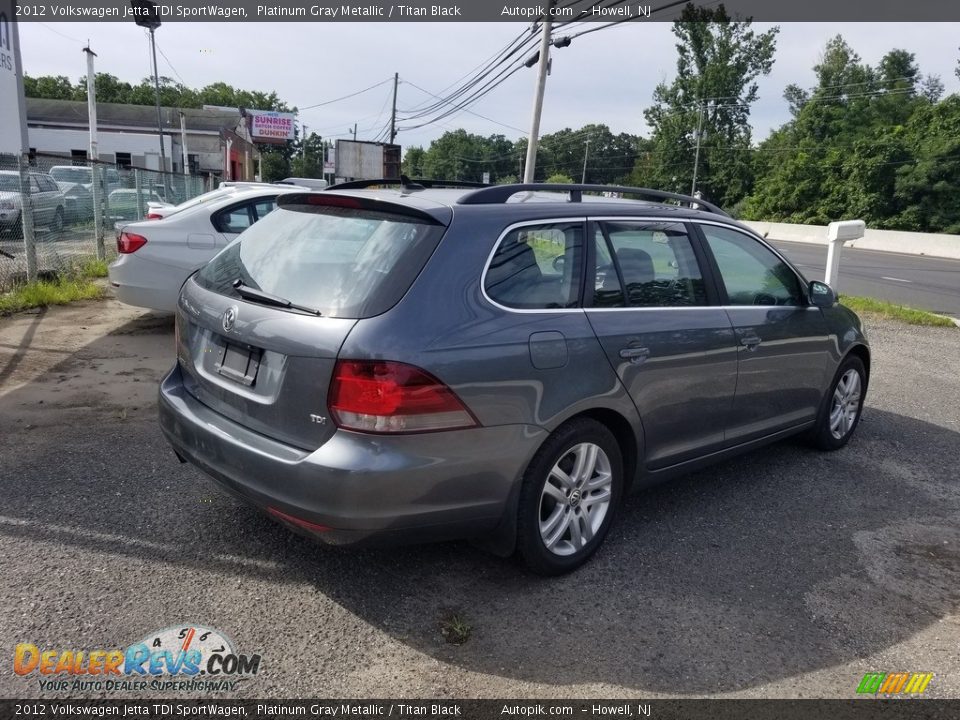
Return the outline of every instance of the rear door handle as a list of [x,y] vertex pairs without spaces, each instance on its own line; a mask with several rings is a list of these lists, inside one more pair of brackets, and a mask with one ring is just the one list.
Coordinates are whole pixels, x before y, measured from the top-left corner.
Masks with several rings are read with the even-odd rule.
[[629,347],[619,350],[619,356],[623,359],[627,360],[633,363],[640,363],[648,359],[650,354],[650,349],[643,347]]
[[762,342],[761,338],[754,334],[740,337],[740,342],[747,350],[752,352],[756,350]]

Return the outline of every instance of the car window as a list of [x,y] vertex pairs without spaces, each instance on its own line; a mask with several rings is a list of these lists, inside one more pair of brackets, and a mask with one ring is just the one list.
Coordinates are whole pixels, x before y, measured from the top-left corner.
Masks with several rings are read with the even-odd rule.
[[39,193],[41,190],[36,176],[30,176],[30,189],[32,193]]
[[0,191],[7,192],[13,192],[20,193],[20,178],[18,174],[12,173],[8,174],[4,173],[0,175]]
[[252,213],[254,206],[250,203],[247,203],[229,208],[219,213],[215,216],[214,225],[221,232],[231,234],[235,234],[240,233],[251,226],[256,220]]
[[594,238],[595,266],[592,307],[625,307],[626,303],[619,276],[617,272],[605,237],[599,226],[595,231]]
[[396,304],[412,283],[435,248],[443,231],[443,225],[406,215],[370,210],[329,206],[287,204],[271,213],[223,250],[195,278],[200,285],[215,292],[236,297],[233,281],[240,279],[244,284],[318,310],[326,317],[362,318],[380,314]]
[[800,281],[790,267],[774,253],[753,238],[739,232],[711,225],[702,225],[707,244],[718,266],[722,282],[726,290],[729,305],[803,305],[803,297]]
[[578,306],[582,249],[583,226],[581,222],[526,226],[511,231],[502,238],[486,270],[484,287],[491,300],[508,307],[522,309],[550,309]]
[[275,197],[270,199],[262,200],[254,204],[257,220],[261,219],[274,210],[277,206]]
[[[596,244],[608,246],[605,253],[597,253],[595,285],[595,297],[602,306],[622,306],[624,299],[631,307],[671,307],[700,306],[708,304],[705,285],[690,239],[683,225],[675,223],[659,223],[618,221],[601,223],[600,227],[607,242]],[[612,294],[615,288],[620,295]]]

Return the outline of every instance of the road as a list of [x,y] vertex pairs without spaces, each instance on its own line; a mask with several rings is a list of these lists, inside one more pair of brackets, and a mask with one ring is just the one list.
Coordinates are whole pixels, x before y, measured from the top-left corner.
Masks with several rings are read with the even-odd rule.
[[[604,545],[588,565],[566,578],[542,579],[464,542],[348,551],[318,545],[291,533],[214,487],[195,467],[179,464],[156,426],[156,381],[174,361],[172,321],[107,300],[0,318],[0,602],[0,644],[6,656],[0,698],[65,697],[63,692],[41,689],[38,674],[17,677],[10,668],[16,643],[85,651],[126,647],[158,629],[198,624],[227,633],[238,652],[262,654],[261,673],[222,697],[512,697],[854,697],[866,672],[933,672],[928,698],[960,697],[960,485],[957,472],[960,443],[960,331],[870,321],[875,362],[862,424],[847,449],[825,455],[789,440],[630,497]],[[441,628],[457,615],[470,637],[460,646],[446,643]]]
[[[842,294],[870,297],[960,318],[960,261],[940,258],[849,248],[844,248],[841,256],[839,290]],[[792,242],[772,241],[773,245],[787,256],[810,279],[823,280],[827,251],[826,246]]]

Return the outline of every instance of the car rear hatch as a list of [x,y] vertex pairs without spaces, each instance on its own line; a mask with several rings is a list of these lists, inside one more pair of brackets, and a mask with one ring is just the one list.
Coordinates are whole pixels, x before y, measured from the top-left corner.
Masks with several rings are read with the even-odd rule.
[[177,352],[187,392],[216,412],[256,432],[309,451],[323,444],[337,430],[327,411],[327,394],[338,353],[351,328],[361,319],[387,312],[406,292],[439,242],[448,221],[442,207],[431,213],[408,205],[334,193],[302,193],[280,196],[278,208],[250,228],[186,283],[181,293],[177,316]]

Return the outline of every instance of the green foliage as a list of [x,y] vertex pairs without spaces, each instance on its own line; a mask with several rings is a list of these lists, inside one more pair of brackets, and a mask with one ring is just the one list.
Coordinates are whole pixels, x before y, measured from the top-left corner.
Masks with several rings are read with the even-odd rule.
[[548,184],[571,184],[574,182],[572,178],[566,174],[560,173],[556,173],[547,178],[545,181]]
[[956,325],[952,319],[926,311],[913,308],[871,298],[843,295],[838,299],[843,305],[860,314],[869,317],[871,316],[897,320],[914,325],[956,328]]
[[753,164],[758,181],[741,209],[745,218],[817,224],[853,217],[864,219],[870,227],[935,232],[960,232],[960,96],[940,100],[943,85],[938,78],[922,76],[912,54],[898,48],[887,53],[875,68],[867,65],[839,35],[829,41],[815,70],[819,85],[809,94],[791,86],[785,94],[794,118],[759,145]]
[[644,112],[647,122],[653,129],[651,146],[641,150],[631,178],[632,183],[673,191],[690,192],[699,136],[700,146],[696,187],[709,199],[722,205],[733,205],[750,191],[753,180],[749,108],[758,98],[757,78],[771,71],[778,27],[759,34],[751,30],[751,21],[732,21],[722,5],[714,9],[700,8],[688,5],[672,27],[678,43],[677,75],[671,83],[661,83],[654,91],[654,104]]
[[70,276],[49,280],[39,280],[14,287],[10,292],[0,293],[0,315],[16,312],[31,308],[65,304],[79,300],[100,298],[104,296],[105,292],[103,287],[81,277]]

